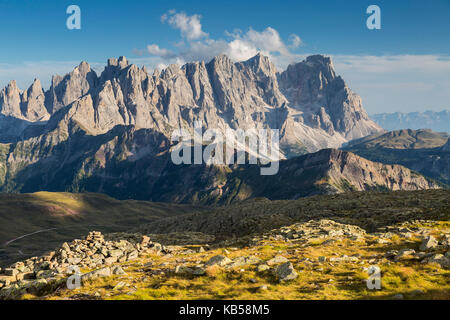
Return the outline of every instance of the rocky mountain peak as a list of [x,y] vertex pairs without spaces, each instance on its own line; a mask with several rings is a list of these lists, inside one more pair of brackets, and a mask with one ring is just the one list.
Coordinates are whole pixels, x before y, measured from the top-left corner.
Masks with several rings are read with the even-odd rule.
[[7,87],[3,89],[0,93],[0,106],[1,114],[18,118],[22,118],[20,107],[21,101],[21,92],[17,86],[16,82],[17,81],[13,80],[8,83]]
[[46,93],[45,105],[50,114],[53,114],[62,108],[69,105],[86,94],[92,89],[96,87],[98,83],[98,78],[96,73],[91,68],[87,62],[83,61],[71,72],[63,77],[57,76],[52,77],[52,83],[50,88]]
[[231,69],[234,65],[234,64],[230,58],[226,55],[224,54],[220,54],[212,59],[208,64],[211,68],[215,69],[219,69],[218,68],[227,70]]
[[177,75],[180,74],[180,66],[176,64],[170,64],[167,68],[162,71],[160,77],[164,79],[168,79],[172,78]]
[[270,60],[267,56],[265,56],[260,53],[257,54],[257,55],[242,63],[245,65],[251,68],[256,72],[262,71],[265,74],[275,74],[277,71],[275,66]]
[[126,68],[129,65],[128,62],[127,58],[125,56],[121,56],[120,58],[119,56],[118,62],[118,66],[122,69]]
[[91,73],[91,68],[89,64],[85,61],[82,61],[74,70],[74,72],[79,72],[81,75],[86,76],[90,71]]
[[42,88],[41,81],[39,79],[35,78],[32,84],[29,89],[29,90],[31,89],[33,91],[38,91],[42,90]]
[[6,92],[9,96],[10,95],[15,91],[18,90],[16,81],[15,80],[11,80],[8,84],[6,88]]
[[28,120],[33,122],[38,121],[44,121],[48,120],[50,116],[45,106],[45,94],[42,88],[41,83],[39,79],[35,79],[33,83],[28,90],[23,93],[22,98],[21,110],[24,117]]
[[117,67],[118,65],[118,59],[116,58],[109,58],[107,62],[107,67]]

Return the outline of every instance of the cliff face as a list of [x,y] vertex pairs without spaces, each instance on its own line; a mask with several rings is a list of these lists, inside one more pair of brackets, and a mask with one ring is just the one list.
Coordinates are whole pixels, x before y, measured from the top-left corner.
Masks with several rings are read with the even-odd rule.
[[338,132],[343,135],[346,139],[350,140],[366,136],[373,133],[383,131],[368,116],[362,106],[362,101],[360,97],[351,91],[342,78],[336,75],[334,69],[331,59],[318,55],[308,57],[304,62],[293,65],[290,65],[287,70],[279,75],[279,80],[282,91],[288,99],[293,108],[300,111],[303,121],[308,125],[316,128],[320,128],[331,134]]
[[347,184],[353,189],[359,191],[374,189],[399,190],[422,190],[439,188],[439,185],[414,172],[407,168],[400,165],[387,165],[370,161],[349,152],[345,152],[337,150],[331,150],[324,152],[329,158],[330,167],[326,175],[329,179],[328,183],[339,191],[344,191]]

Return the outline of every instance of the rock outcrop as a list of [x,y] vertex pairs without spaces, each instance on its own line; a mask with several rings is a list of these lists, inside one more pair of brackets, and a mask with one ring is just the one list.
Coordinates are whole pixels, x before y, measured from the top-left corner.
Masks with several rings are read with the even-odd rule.
[[[27,91],[20,91],[15,81],[11,81],[6,88],[3,89],[0,93],[0,114],[4,116],[24,120],[31,122],[39,122],[48,120],[50,116],[45,107],[45,95],[39,80],[35,79],[33,83]],[[0,134],[4,134],[3,129]]]

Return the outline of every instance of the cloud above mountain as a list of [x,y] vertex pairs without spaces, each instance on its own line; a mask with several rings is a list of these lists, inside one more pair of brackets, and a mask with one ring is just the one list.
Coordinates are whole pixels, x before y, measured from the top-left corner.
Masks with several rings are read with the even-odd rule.
[[239,61],[246,60],[254,56],[259,52],[270,57],[278,67],[284,68],[290,63],[296,61],[296,55],[290,51],[299,47],[302,42],[301,38],[296,34],[291,34],[287,42],[282,39],[278,31],[272,27],[268,27],[260,31],[256,30],[251,27],[245,32],[241,30],[237,29],[232,32],[225,32],[224,37],[219,39],[215,39],[205,32],[201,23],[201,16],[197,14],[189,15],[183,12],[179,12],[172,10],[161,16],[161,22],[170,26],[180,31],[180,39],[175,45],[176,51],[165,48],[161,48],[158,43],[152,43],[147,46],[147,50],[135,50],[135,53],[142,55],[146,54],[152,57],[156,57],[161,59],[159,66],[162,68],[172,63],[184,63],[182,62],[209,60],[220,54],[225,54],[235,61]]
[[208,36],[208,34],[202,31],[202,26],[200,20],[201,16],[197,14],[190,16],[183,12],[181,13],[177,13],[176,10],[172,10],[167,13],[161,16],[161,23],[168,23],[172,28],[179,29],[183,37],[189,40],[196,40]]

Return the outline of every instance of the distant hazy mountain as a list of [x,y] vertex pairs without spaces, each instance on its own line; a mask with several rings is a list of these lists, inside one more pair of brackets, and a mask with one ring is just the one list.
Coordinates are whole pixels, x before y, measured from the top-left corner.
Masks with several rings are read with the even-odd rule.
[[450,132],[450,110],[445,110],[440,112],[428,111],[423,112],[401,113],[386,113],[376,114],[371,117],[375,122],[385,129],[390,131],[404,129],[431,129],[436,132]]

